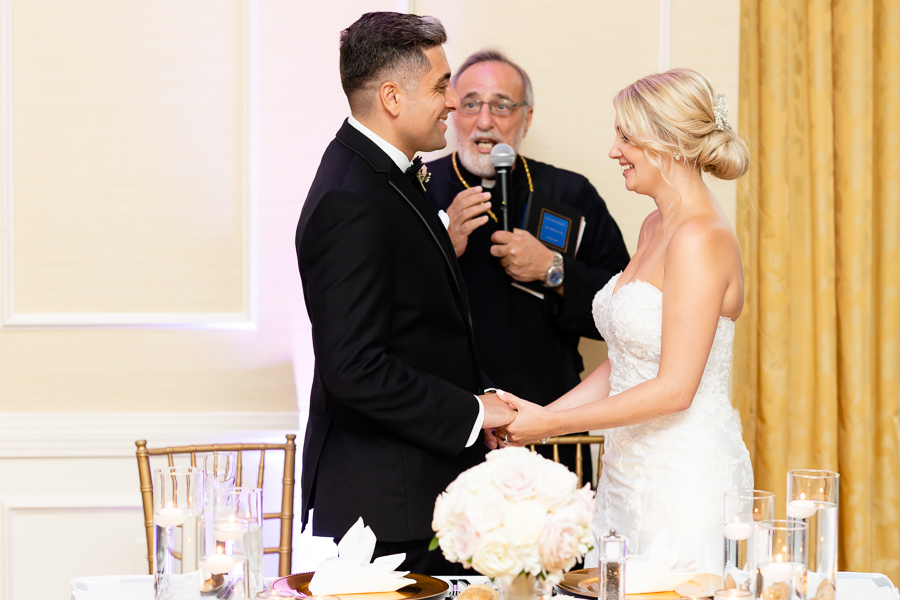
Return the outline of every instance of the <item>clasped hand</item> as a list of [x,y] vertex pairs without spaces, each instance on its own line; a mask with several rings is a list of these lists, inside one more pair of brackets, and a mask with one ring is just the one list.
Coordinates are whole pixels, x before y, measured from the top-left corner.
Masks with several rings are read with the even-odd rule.
[[489,426],[487,416],[485,420],[484,439],[487,446],[491,449],[501,448],[507,446],[522,446],[535,443],[544,438],[553,434],[548,430],[551,422],[551,412],[540,406],[519,398],[511,393],[499,390],[496,395],[497,399],[509,406],[513,413],[513,419],[506,424]]
[[528,231],[516,228],[511,232],[501,230],[495,232],[490,239],[494,244],[489,251],[494,256],[500,258],[500,263],[510,277],[521,282],[542,281],[553,262],[553,253]]

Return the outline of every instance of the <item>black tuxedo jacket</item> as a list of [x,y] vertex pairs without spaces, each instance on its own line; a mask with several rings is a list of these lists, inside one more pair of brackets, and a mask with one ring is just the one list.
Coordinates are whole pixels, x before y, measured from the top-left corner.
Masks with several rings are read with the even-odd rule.
[[315,353],[315,368],[302,461],[302,522],[305,526],[312,507],[314,535],[342,537],[360,515],[382,541],[405,541],[432,538],[431,523],[435,498],[461,472],[483,460],[486,449],[480,441],[465,449],[479,410],[474,394],[482,393],[481,373],[476,360],[467,298],[449,236],[417,184],[410,181],[380,148],[345,121],[324,155],[303,208],[296,233],[296,247]]

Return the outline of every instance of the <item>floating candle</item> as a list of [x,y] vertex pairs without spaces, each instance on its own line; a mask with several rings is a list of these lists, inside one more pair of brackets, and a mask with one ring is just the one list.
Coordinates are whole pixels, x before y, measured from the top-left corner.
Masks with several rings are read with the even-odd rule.
[[772,562],[760,567],[760,572],[765,579],[773,583],[788,582],[794,575],[796,566],[792,563],[782,562]]
[[724,537],[731,540],[745,540],[749,538],[753,531],[753,525],[745,522],[729,522],[724,525],[723,529]]
[[216,540],[223,541],[235,541],[243,538],[245,531],[245,527],[240,523],[230,520],[217,523],[214,528],[214,535]]
[[169,527],[182,525],[188,516],[187,510],[172,507],[160,508],[154,515],[154,524],[161,527]]
[[786,513],[789,518],[804,519],[811,517],[817,510],[817,506],[815,502],[808,500],[801,499],[791,501],[786,508]]
[[202,570],[211,574],[223,574],[229,572],[235,565],[237,561],[231,555],[221,554],[214,554],[200,559],[199,566]]

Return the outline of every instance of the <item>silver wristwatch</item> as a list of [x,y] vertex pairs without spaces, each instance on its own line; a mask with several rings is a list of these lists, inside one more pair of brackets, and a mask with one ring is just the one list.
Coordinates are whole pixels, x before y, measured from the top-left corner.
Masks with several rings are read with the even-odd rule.
[[558,252],[553,251],[553,263],[548,269],[545,275],[543,283],[544,286],[550,288],[555,288],[561,285],[564,279],[564,265],[563,256]]

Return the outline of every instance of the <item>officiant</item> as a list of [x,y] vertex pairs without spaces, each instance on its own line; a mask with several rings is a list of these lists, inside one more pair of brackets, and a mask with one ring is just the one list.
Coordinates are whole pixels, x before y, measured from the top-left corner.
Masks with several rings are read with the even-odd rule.
[[[530,79],[524,70],[498,51],[484,50],[467,58],[451,80],[461,104],[454,116],[458,151],[427,165],[430,176],[425,193],[436,209],[447,213],[445,220],[460,265],[470,301],[478,356],[483,368],[495,385],[543,406],[577,386],[584,363],[578,349],[580,336],[600,339],[590,310],[594,295],[611,277],[623,269],[630,259],[620,230],[594,186],[583,176],[518,154],[518,150],[529,129],[534,112],[534,97]],[[507,143],[517,151],[511,174],[511,192],[508,203],[508,217],[511,231],[504,231],[499,198],[490,196],[495,183],[495,171],[490,158],[491,149],[498,143]],[[530,198],[532,206],[529,216],[534,233],[542,213],[551,221],[558,215],[569,218],[543,224],[561,223],[564,230],[545,231],[544,244],[526,229],[525,217]],[[575,471],[575,446],[559,446],[561,461]],[[590,473],[590,454],[585,452],[584,473]],[[540,449],[549,456],[551,448]]]

